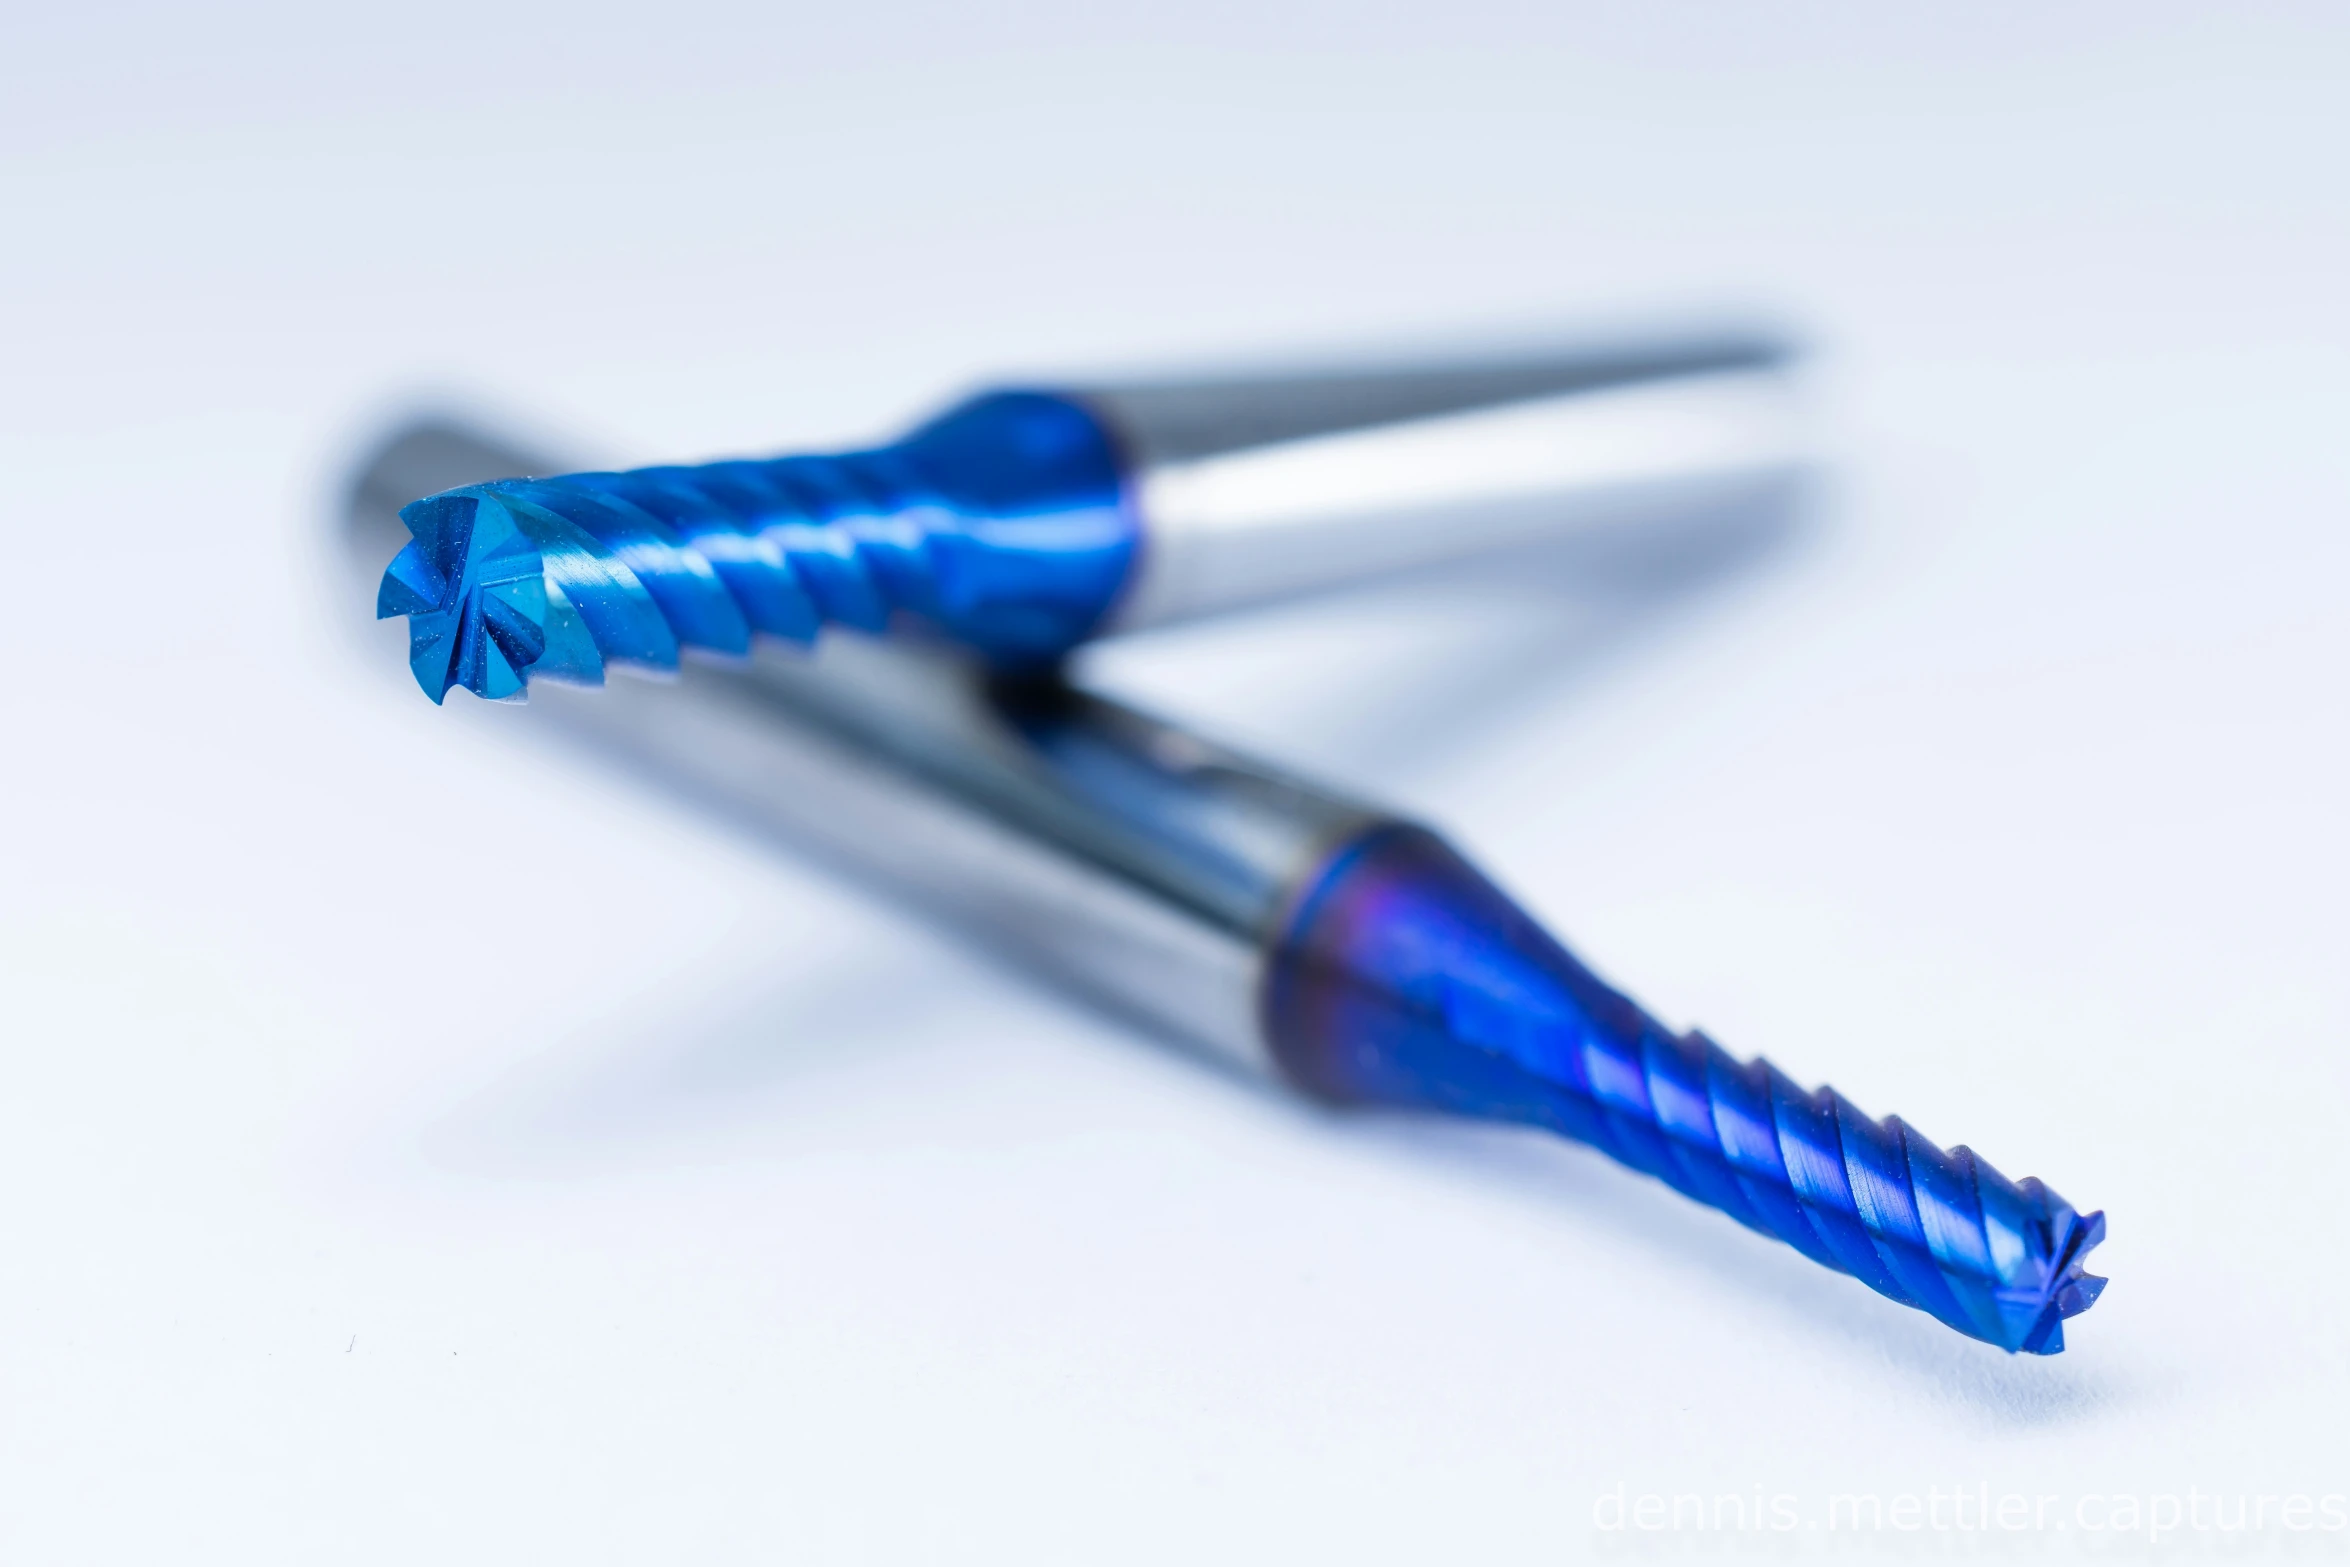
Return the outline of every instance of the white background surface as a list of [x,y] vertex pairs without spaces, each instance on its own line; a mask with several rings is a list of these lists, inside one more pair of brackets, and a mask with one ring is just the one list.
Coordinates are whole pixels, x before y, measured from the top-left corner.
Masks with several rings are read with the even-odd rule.
[[[0,1556],[27,1562],[1564,1560],[1754,1550],[2344,1554],[2344,1534],[2120,1540],[2061,1523],[2086,1495],[2350,1491],[2344,1242],[2346,647],[2350,42],[2333,7],[1507,7],[979,9],[415,6],[399,14],[14,6],[0,58],[0,513],[8,575],[0,963]],[[1232,1087],[659,800],[509,740],[495,711],[436,711],[347,637],[320,535],[337,465],[373,417],[422,389],[464,390],[623,457],[686,456],[870,435],[989,371],[1176,360],[1724,299],[1784,308],[1815,330],[1834,482],[1800,534],[1735,570],[1360,602],[1109,651],[1098,677],[1283,758],[1431,813],[1607,972],[1664,1013],[2113,1213],[2109,1292],[2056,1361],[2007,1360],[1575,1148],[1504,1133],[1335,1117]],[[2061,1495],[2047,1533],[1717,1536],[1597,1532],[1594,1500],[1628,1491],[1789,1494],[1816,1524],[1831,1492]]]

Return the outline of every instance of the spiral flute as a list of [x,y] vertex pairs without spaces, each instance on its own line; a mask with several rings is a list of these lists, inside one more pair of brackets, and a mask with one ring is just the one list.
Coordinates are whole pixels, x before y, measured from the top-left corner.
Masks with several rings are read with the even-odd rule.
[[436,703],[455,685],[492,700],[521,697],[530,677],[599,685],[612,664],[670,673],[685,650],[741,658],[759,634],[807,644],[827,622],[877,633],[908,617],[1010,665],[1051,659],[1083,639],[1102,619],[1124,579],[1136,532],[1121,497],[1118,460],[1100,423],[1075,403],[1046,394],[1003,393],[969,402],[895,446],[845,454],[503,480],[461,487],[411,503],[400,513],[412,536],[384,574],[377,615],[410,617],[411,670]]
[[1420,828],[1376,828],[1338,855],[1300,904],[1267,986],[1266,1029],[1284,1069],[1304,1088],[1335,1101],[1397,1104],[1537,1125],[1583,1142],[1965,1334],[2016,1352],[2054,1354],[2063,1348],[2062,1322],[2093,1303],[2106,1281],[2083,1271],[2083,1257],[2105,1234],[2102,1213],[2082,1216],[2035,1178],[2013,1183],[1963,1146],[1943,1151],[1898,1118],[1871,1119],[1830,1088],[1807,1093],[1765,1061],[1738,1062],[1701,1034],[1675,1035],[1596,977],[1446,845]]

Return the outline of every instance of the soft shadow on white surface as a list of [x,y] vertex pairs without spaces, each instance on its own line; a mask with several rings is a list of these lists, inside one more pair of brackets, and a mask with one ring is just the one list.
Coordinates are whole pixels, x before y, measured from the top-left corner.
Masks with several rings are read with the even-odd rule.
[[871,951],[790,982],[717,1001],[693,1000],[655,1026],[588,1038],[560,1038],[496,1079],[442,1105],[418,1104],[409,1129],[435,1165],[456,1173],[492,1178],[558,1177],[583,1167],[609,1168],[674,1157],[720,1128],[740,1128],[787,1105],[797,1088],[831,1073],[873,1070],[953,1039],[958,1017],[949,983],[908,983],[903,964]]
[[2137,1398],[2138,1381],[2108,1358],[2090,1365],[2068,1357],[2013,1356],[1965,1339],[1921,1313],[1879,1297],[1857,1281],[1822,1268],[1774,1240],[1753,1234],[1644,1177],[1612,1166],[1598,1153],[1535,1134],[1381,1116],[1361,1118],[1358,1133],[1393,1145],[1430,1168],[1516,1198],[1552,1205],[1577,1229],[1596,1230],[1638,1246],[1717,1290],[1724,1307],[1720,1332],[1751,1331],[1750,1316],[1768,1317],[1774,1340],[1791,1330],[1851,1366],[1853,1375],[1883,1374],[1992,1432],[2015,1433],[2065,1426],[2116,1413]]

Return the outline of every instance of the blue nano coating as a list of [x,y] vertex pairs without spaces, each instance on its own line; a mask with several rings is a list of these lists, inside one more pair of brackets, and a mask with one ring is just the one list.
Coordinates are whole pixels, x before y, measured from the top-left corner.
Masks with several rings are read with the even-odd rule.
[[1006,391],[969,400],[891,447],[840,454],[498,481],[446,491],[402,509],[412,539],[384,573],[377,616],[409,616],[412,671],[436,703],[455,685],[490,699],[519,698],[533,676],[599,684],[610,663],[673,671],[683,648],[741,656],[758,634],[807,643],[826,622],[877,633],[904,615],[1011,667],[1050,663],[1102,623],[1128,578],[1139,542],[1120,457],[1104,426],[1077,402],[1045,394]]
[[2062,1320],[2088,1308],[2106,1281],[2083,1271],[2083,1256],[2104,1237],[2103,1214],[2081,1215],[2036,1179],[2011,1182],[1963,1146],[1942,1151],[1896,1117],[1872,1121],[1830,1088],[1806,1093],[1765,1061],[1738,1062],[1700,1034],[1674,1035],[1596,977],[1440,840],[1417,828],[1384,826],[1342,849],[1297,903],[1280,938],[1264,997],[1266,1032],[1285,1071],[1305,1089],[1329,1100],[1425,1108],[1541,1126],[1590,1145],[1964,1333],[2011,1351],[2051,1355],[2063,1349]]

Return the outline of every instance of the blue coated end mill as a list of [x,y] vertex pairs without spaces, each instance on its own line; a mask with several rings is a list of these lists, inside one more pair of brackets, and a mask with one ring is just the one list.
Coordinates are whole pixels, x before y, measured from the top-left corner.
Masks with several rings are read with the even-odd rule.
[[1000,668],[1047,664],[1084,640],[1495,549],[1594,518],[1728,501],[1786,479],[1795,460],[1778,344],[1758,336],[1713,336],[1377,371],[1270,376],[1247,381],[994,391],[962,402],[894,444],[861,451],[474,483],[413,502],[402,513],[411,537],[381,579],[378,616],[409,616],[413,673],[435,702],[453,685],[490,699],[519,698],[534,679],[598,685],[612,666],[665,674],[687,653],[740,658],[760,636],[808,644],[827,623],[873,632],[909,625],[980,651]]
[[[1944,1150],[1900,1119],[1871,1119],[1834,1090],[1805,1090],[1764,1061],[1737,1061],[1699,1033],[1674,1031],[1602,981],[1434,834],[1039,672],[999,673],[948,648],[836,637],[808,657],[764,652],[733,666],[697,667],[669,686],[624,682],[596,694],[554,688],[517,719],[554,730],[898,900],[1013,962],[1330,1103],[1430,1111],[1541,1128],[1587,1145],[1969,1336],[2011,1351],[2050,1355],[2105,1282],[2082,1266],[2105,1229],[2035,1179],[2011,1181],[1963,1146]],[[522,465],[509,453],[448,427],[421,427],[388,444],[356,486],[346,539],[356,569],[371,572],[399,528],[392,509],[425,489]]]
[[1290,1079],[1330,1101],[1401,1105],[1536,1125],[1588,1144],[1966,1334],[2009,1350],[2048,1355],[2063,1349],[2063,1320],[2088,1308],[2105,1284],[2081,1265],[2105,1232],[2102,1213],[2082,1216],[2034,1177],[2013,1183],[1963,1146],[1944,1151],[1896,1116],[1873,1120],[1831,1088],[1805,1091],[1764,1060],[1737,1061],[1700,1032],[1674,1033],[1603,982],[1437,837],[1407,824],[1378,824],[1345,843],[1304,884],[1286,920],[1264,991],[1264,1028]]

